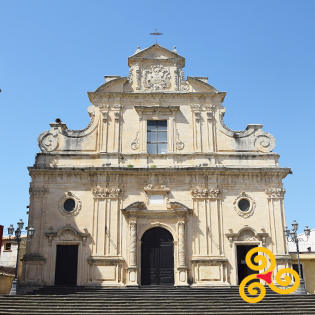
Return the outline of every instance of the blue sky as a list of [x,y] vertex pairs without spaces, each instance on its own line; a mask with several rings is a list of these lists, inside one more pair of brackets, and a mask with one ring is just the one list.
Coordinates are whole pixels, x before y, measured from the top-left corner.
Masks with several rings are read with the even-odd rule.
[[258,123],[264,125],[263,130],[272,133],[277,141],[275,151],[281,155],[280,165],[292,168],[294,174],[284,179],[286,217],[289,224],[296,218],[302,229],[307,225],[314,229],[313,181],[315,177],[314,162],[314,134],[313,129],[315,73],[314,13],[315,1],[266,0],[178,1],[107,1],[103,0],[79,1],[30,1],[2,1],[0,3],[0,90],[0,103],[2,112],[1,131],[1,196],[0,223],[7,228],[11,222],[15,225],[20,218],[27,222],[26,207],[29,203],[28,189],[30,180],[26,167],[33,166],[35,155],[39,150],[36,139],[58,116],[71,129],[82,129],[90,122],[86,109],[90,105],[86,92],[93,91],[104,82],[104,75],[128,75],[127,59],[139,46],[143,49],[155,43],[155,37],[148,35],[156,29],[165,34],[158,39],[160,45],[170,49],[176,46],[178,53],[186,58],[185,76],[208,76],[210,84],[227,94],[224,104],[226,108],[225,123],[230,129],[243,130],[249,124]]

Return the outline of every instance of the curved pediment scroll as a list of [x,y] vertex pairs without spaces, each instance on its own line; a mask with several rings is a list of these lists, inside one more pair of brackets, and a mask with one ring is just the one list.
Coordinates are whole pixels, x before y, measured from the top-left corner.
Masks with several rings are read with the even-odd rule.
[[47,153],[62,150],[73,151],[75,150],[80,151],[84,146],[82,138],[89,136],[93,132],[94,132],[98,124],[98,119],[96,119],[95,106],[88,106],[88,113],[91,118],[90,122],[85,128],[78,130],[71,130],[67,128],[66,124],[57,119],[55,123],[50,123],[51,130],[43,132],[38,138],[37,143],[42,152]]
[[239,151],[243,152],[248,151],[266,153],[272,152],[275,146],[276,142],[275,138],[269,133],[262,131],[263,125],[259,124],[249,124],[246,128],[246,130],[237,131],[229,128],[224,124],[223,118],[225,113],[225,109],[223,106],[216,114],[216,120],[219,122],[217,126],[220,131],[225,135],[230,138],[230,145],[232,151]]

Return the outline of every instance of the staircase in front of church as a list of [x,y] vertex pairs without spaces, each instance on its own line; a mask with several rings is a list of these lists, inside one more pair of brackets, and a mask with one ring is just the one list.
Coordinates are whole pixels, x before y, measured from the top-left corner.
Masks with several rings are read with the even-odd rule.
[[123,314],[207,314],[215,315],[228,314],[245,314],[256,315],[275,314],[279,315],[295,314],[302,315],[315,314],[315,295],[279,295],[267,288],[267,294],[261,302],[254,304],[244,302],[239,295],[238,287],[224,288],[195,288],[157,287],[150,286],[137,289],[126,289],[83,287],[55,287],[44,287],[26,295],[13,296],[5,295],[0,296],[0,314],[55,315],[65,314],[70,315],[79,314],[83,315],[94,314],[110,314],[114,315]]

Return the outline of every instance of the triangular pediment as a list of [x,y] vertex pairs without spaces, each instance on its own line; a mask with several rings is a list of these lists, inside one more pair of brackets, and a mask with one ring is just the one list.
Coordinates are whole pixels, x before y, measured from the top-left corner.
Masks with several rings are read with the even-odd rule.
[[137,51],[136,53],[128,58],[128,65],[130,66],[133,61],[144,60],[172,60],[180,62],[182,67],[186,66],[185,65],[185,58],[177,54],[176,50],[172,51],[161,46],[157,44],[155,44],[145,49]]

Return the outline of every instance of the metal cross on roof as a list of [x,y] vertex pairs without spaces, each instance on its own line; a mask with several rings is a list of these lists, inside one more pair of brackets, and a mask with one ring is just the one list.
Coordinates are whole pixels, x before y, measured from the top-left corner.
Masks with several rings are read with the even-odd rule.
[[158,32],[156,28],[155,31],[156,32],[150,33],[150,35],[154,35],[156,38],[156,45],[157,43],[157,36],[163,35],[163,33]]

